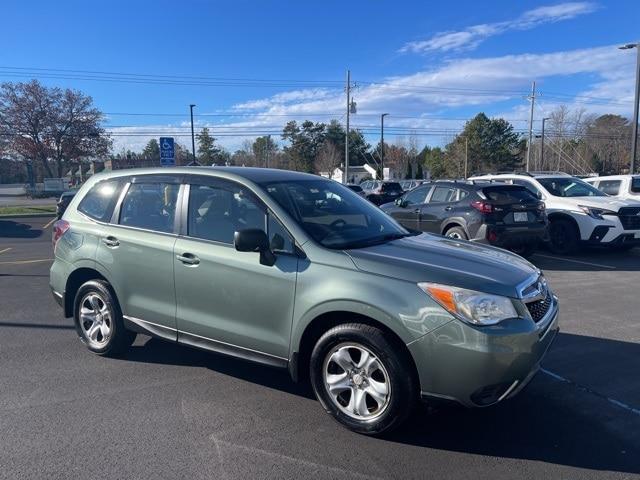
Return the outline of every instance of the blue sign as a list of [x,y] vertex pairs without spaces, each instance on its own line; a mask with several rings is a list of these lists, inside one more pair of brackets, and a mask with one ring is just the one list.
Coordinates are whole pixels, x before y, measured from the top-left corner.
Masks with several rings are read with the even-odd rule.
[[171,166],[175,166],[175,158],[174,137],[160,137],[159,141],[160,147],[160,164],[164,167]]

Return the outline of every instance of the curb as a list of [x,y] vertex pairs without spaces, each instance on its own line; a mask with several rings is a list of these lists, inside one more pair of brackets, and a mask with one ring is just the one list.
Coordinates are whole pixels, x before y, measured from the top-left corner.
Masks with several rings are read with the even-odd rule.
[[45,212],[41,213],[34,213],[12,214],[0,214],[0,219],[22,218],[47,217],[55,217],[57,213],[53,212]]

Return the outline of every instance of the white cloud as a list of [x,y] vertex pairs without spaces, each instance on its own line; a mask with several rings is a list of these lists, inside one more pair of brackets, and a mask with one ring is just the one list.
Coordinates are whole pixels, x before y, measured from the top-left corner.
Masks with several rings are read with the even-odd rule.
[[[630,114],[633,96],[635,51],[619,51],[615,45],[600,47],[540,54],[523,54],[484,58],[450,60],[435,68],[403,76],[390,77],[376,84],[363,84],[352,93],[358,106],[358,113],[352,117],[352,126],[378,125],[380,112],[392,113],[387,125],[408,128],[425,128],[441,130],[457,130],[464,123],[464,119],[453,120],[442,117],[461,117],[458,109],[469,107],[497,113],[505,112],[507,119],[525,119],[526,104],[525,96],[533,79],[537,80],[541,95],[536,116],[560,103],[575,107],[584,106],[594,113],[608,113]],[[235,129],[255,130],[272,128],[279,129],[290,119],[328,122],[331,118],[342,119],[345,108],[345,97],[342,89],[308,89],[279,93],[269,97],[255,99],[233,106],[227,122],[211,125],[214,133],[240,131]],[[581,89],[573,88],[565,93],[607,99],[602,101],[571,97],[561,98],[546,91],[545,83],[553,79],[577,79],[579,75],[581,83],[587,79],[590,83]],[[116,137],[116,151],[125,143],[140,149],[148,140],[159,135],[147,137]],[[249,137],[219,135],[220,143],[232,151]],[[146,127],[128,127],[128,132],[139,131],[175,131],[176,127],[162,125]],[[187,135],[178,140],[188,145],[190,140]],[[516,128],[525,128],[522,123],[514,122]],[[234,117],[234,112],[242,113],[244,117]],[[600,105],[584,105],[580,102],[596,103]],[[185,123],[180,131],[188,132]],[[198,128],[208,124],[198,122]]]
[[527,30],[543,24],[566,20],[595,11],[597,7],[593,2],[568,2],[555,5],[539,7],[525,12],[517,18],[507,21],[475,25],[460,31],[447,31],[438,33],[426,40],[409,42],[399,50],[403,53],[425,53],[435,51],[466,51],[474,49],[487,38],[513,30]]

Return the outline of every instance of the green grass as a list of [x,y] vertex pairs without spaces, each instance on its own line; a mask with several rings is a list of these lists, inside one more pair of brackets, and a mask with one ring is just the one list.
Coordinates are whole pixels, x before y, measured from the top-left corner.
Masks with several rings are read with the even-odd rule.
[[0,215],[10,215],[33,214],[44,214],[55,213],[56,209],[56,205],[35,205],[33,206],[0,206]]

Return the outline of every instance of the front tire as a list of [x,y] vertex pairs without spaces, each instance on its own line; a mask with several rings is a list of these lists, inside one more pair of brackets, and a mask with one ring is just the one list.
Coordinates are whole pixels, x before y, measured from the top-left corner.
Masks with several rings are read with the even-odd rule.
[[401,425],[411,413],[417,401],[417,384],[408,356],[396,342],[378,328],[358,323],[351,323],[336,326],[325,333],[317,342],[312,352],[310,364],[310,376],[315,395],[327,412],[342,425],[358,433],[369,435],[379,435],[389,432]]
[[575,225],[570,221],[562,219],[552,221],[549,227],[549,246],[553,253],[564,255],[573,254],[578,251],[579,243],[579,233]]
[[76,331],[81,341],[91,352],[104,356],[115,356],[121,353],[132,344],[136,337],[136,333],[125,329],[120,308],[108,282],[101,280],[90,280],[83,284],[77,291],[74,302],[74,319]]
[[468,237],[465,231],[462,227],[455,226],[450,228],[445,232],[445,236],[451,238],[459,240],[468,240]]

